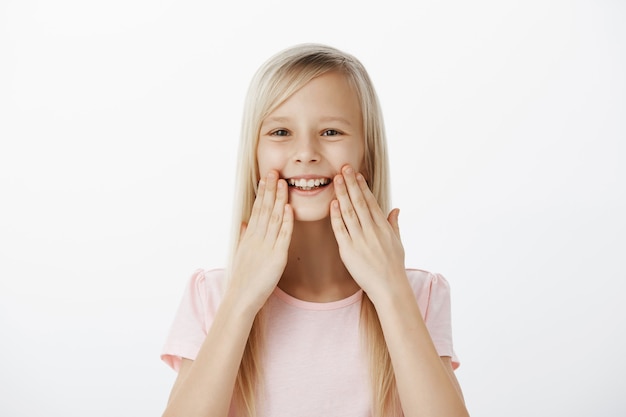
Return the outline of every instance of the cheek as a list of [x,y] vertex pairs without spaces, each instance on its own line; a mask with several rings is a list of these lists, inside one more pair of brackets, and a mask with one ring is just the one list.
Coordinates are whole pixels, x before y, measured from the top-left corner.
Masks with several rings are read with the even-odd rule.
[[354,151],[350,152],[347,161],[359,171],[359,172],[364,173],[367,167],[364,152],[361,148],[359,151],[355,152]]
[[273,151],[263,146],[259,146],[257,149],[256,157],[259,174],[263,177],[267,175],[268,171],[272,170],[272,169],[280,171],[281,167],[280,163],[281,159],[279,153],[280,152]]
[[360,166],[360,172],[364,174],[367,179],[367,169],[366,158],[365,149],[363,141],[360,147],[357,157],[358,161],[358,165]]

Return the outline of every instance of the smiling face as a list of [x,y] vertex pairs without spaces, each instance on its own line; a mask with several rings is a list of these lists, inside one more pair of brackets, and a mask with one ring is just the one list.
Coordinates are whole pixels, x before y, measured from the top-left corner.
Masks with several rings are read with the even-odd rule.
[[263,179],[270,170],[276,170],[281,178],[285,179],[289,185],[289,202],[294,209],[295,219],[301,221],[314,221],[328,217],[330,204],[335,197],[332,178],[340,172],[342,166],[349,164],[359,171],[363,169],[364,151],[364,139],[362,113],[357,95],[342,73],[332,72],[315,78],[291,96],[262,121],[257,151],[257,161],[260,175]]

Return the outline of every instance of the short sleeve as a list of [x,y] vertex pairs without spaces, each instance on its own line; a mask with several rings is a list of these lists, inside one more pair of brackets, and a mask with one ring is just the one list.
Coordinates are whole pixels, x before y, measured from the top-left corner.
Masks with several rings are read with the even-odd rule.
[[182,358],[195,359],[205,339],[217,308],[218,301],[216,298],[219,288],[214,288],[216,283],[210,273],[200,269],[194,272],[188,282],[161,353],[161,359],[168,365],[178,372]]
[[416,297],[426,325],[434,345],[439,355],[451,357],[453,369],[459,368],[460,363],[454,351],[453,345],[451,319],[451,304],[450,287],[448,281],[440,274],[417,270],[407,270],[410,282],[415,292]]

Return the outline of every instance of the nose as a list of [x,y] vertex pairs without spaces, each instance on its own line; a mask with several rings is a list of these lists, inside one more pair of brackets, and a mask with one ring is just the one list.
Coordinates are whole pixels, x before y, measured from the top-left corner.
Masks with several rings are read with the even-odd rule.
[[295,140],[294,143],[295,148],[294,151],[294,161],[300,163],[309,163],[318,162],[320,159],[320,155],[317,141],[315,135],[312,134],[308,135],[302,135]]

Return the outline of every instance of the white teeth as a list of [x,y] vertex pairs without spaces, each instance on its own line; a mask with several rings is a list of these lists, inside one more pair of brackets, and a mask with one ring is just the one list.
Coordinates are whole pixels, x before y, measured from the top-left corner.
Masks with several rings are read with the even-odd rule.
[[320,186],[322,186],[327,184],[331,181],[327,178],[309,179],[294,179],[292,178],[288,180],[289,185],[305,190],[310,190]]

